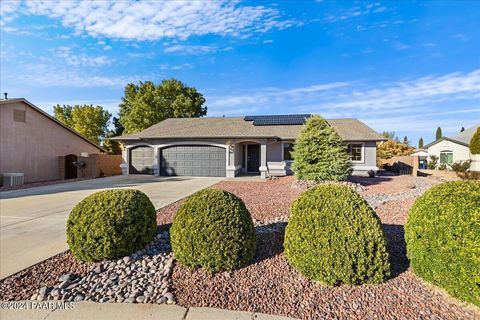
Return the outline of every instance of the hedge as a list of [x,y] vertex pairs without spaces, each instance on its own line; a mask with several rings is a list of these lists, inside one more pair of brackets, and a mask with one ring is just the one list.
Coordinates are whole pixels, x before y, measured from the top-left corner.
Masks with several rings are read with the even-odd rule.
[[385,280],[390,274],[389,258],[386,239],[379,218],[365,200],[348,186],[333,184],[328,184],[315,187],[305,192],[293,203],[290,217],[286,230],[284,246],[287,259],[300,273],[313,280],[319,281],[327,285],[379,283]]
[[449,182],[438,185],[428,190],[425,194],[418,198],[410,210],[405,229],[405,235],[407,247],[407,253],[413,271],[419,276],[427,281],[443,288],[453,296],[480,306],[480,182],[471,180]]
[[249,212],[240,198],[228,192],[218,189],[204,189],[189,196],[179,209],[174,218],[171,229],[171,245],[175,258],[184,265],[190,268],[200,267],[212,272],[236,269],[246,264],[255,255],[255,231],[253,222]]
[[146,195],[140,191],[128,189],[117,189],[97,192],[87,197],[75,206],[69,216],[67,223],[67,242],[74,256],[83,261],[100,261],[106,259],[115,259],[129,254],[143,247],[155,238],[156,230],[156,212],[154,206]]

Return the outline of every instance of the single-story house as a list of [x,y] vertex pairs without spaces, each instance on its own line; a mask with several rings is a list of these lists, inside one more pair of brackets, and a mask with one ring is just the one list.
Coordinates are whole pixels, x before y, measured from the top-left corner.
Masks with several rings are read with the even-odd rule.
[[449,165],[456,162],[472,160],[472,154],[471,156],[469,145],[472,138],[475,133],[480,126],[480,123],[470,128],[451,137],[443,137],[424,146],[424,149],[428,152],[429,161],[433,155],[439,158],[439,164],[444,164]]
[[35,182],[61,179],[62,175],[59,156],[69,156],[69,162],[64,164],[67,172],[66,178],[76,178],[77,169],[74,165],[75,159],[83,153],[96,154],[104,152],[102,148],[60,122],[24,98],[0,100],[0,175],[9,175],[13,173],[23,174],[24,182]]
[[[294,160],[290,154],[298,135],[309,114],[289,115],[232,117],[178,118],[167,119],[140,132],[115,138],[125,145],[123,156],[123,174],[153,174],[159,176],[207,176],[234,177],[240,174],[259,174],[263,179],[270,175],[284,175],[292,173],[291,165]],[[339,134],[348,146],[355,174],[366,174],[371,170],[376,171],[376,143],[385,140],[385,138],[357,119],[331,119],[327,121]]]

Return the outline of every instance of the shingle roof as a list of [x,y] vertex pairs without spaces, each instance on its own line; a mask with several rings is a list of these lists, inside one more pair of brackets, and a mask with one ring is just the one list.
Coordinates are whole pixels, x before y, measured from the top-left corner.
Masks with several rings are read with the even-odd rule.
[[451,137],[451,139],[465,143],[470,144],[470,142],[473,136],[477,130],[480,126],[480,124],[478,124],[474,126],[465,130],[465,131],[459,133]]
[[[255,126],[252,121],[246,121],[241,117],[207,117],[203,118],[175,118],[167,119],[140,132],[115,138],[113,139],[122,141],[142,139],[169,138],[175,139],[182,138],[248,138],[276,138],[284,140],[295,139],[303,126],[301,125],[269,125]],[[355,119],[331,119],[326,121],[335,128],[344,141],[378,141],[385,140],[385,138],[363,123]]]
[[468,147],[473,136],[477,130],[480,126],[480,124],[478,124],[474,126],[465,130],[465,131],[458,133],[455,135],[451,137],[443,137],[428,144],[424,146],[424,148],[428,148],[443,140],[447,140],[456,143],[467,146]]

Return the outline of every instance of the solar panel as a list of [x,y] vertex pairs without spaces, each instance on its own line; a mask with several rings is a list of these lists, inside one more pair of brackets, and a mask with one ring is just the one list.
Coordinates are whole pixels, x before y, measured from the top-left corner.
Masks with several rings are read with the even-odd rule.
[[293,114],[291,115],[270,115],[248,116],[244,116],[244,121],[253,121],[253,125],[257,126],[278,125],[303,125],[307,119],[312,115],[308,114]]

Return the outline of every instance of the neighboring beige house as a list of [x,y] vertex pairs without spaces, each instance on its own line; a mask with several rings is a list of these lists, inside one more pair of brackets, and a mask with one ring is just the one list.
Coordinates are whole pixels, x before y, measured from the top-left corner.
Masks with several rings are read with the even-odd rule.
[[437,156],[439,160],[439,164],[444,164],[449,165],[455,162],[465,161],[472,160],[472,156],[470,152],[469,144],[473,136],[480,124],[478,124],[470,128],[451,137],[443,137],[423,147],[428,153],[429,161],[433,155]]
[[102,153],[103,149],[58,121],[25,99],[19,98],[15,99],[0,100],[0,175],[11,173],[24,173],[24,182],[34,182],[60,179],[61,175],[60,169],[59,156],[67,156],[70,162],[64,164],[66,172],[66,178],[76,178],[76,167],[72,167],[75,158],[83,153]]
[[[138,133],[113,138],[125,144],[123,174],[154,174],[158,176],[172,176],[177,175],[234,177],[242,173],[259,174],[263,179],[270,175],[281,175],[292,174],[291,165],[293,161],[290,153],[303,124],[310,115],[278,115],[274,116],[224,117],[186,118],[167,119]],[[327,121],[339,134],[348,146],[355,174],[364,176],[371,170],[376,171],[376,143],[386,139],[363,123],[355,119],[331,119]]]

